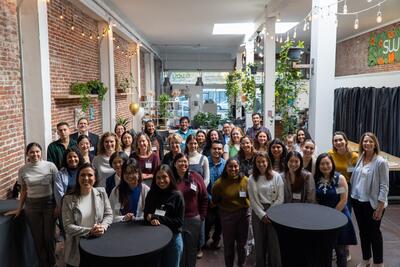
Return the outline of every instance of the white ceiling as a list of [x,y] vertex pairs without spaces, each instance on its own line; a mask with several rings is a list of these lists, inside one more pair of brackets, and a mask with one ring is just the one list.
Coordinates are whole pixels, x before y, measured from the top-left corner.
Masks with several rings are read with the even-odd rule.
[[[312,0],[130,0],[110,0],[104,2],[133,26],[150,43],[162,54],[169,53],[176,53],[187,54],[202,53],[235,54],[243,40],[244,35],[212,35],[214,23],[258,22],[263,18],[264,10],[267,4],[269,16],[279,15],[283,22],[301,21],[307,15],[311,8]],[[379,26],[376,22],[376,14],[379,9],[375,8],[359,15],[360,26],[358,30],[354,30],[353,26],[355,17],[338,17],[338,41]],[[386,0],[381,7],[383,15],[383,24],[400,20],[400,0]],[[374,0],[370,3],[365,0],[347,0],[348,12],[358,11],[378,3],[383,0]],[[301,23],[297,31],[299,39],[309,42],[310,32],[303,32]],[[339,6],[338,12],[342,11],[343,1]]]

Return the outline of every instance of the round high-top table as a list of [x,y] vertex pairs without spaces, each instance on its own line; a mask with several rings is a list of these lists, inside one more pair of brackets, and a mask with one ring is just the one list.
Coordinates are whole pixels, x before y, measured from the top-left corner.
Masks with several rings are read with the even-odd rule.
[[38,261],[36,251],[31,232],[26,221],[24,212],[21,212],[20,216],[16,218],[9,216],[5,216],[4,213],[18,208],[19,201],[15,199],[9,199],[5,200],[0,200],[0,265],[13,267],[16,266],[20,267],[23,266],[38,266]]
[[156,226],[147,225],[142,222],[119,222],[111,225],[103,236],[92,238],[80,238],[81,259],[85,266],[157,266],[160,259],[159,255],[164,247],[168,245],[172,238],[172,233],[170,229],[164,225]]
[[288,203],[271,207],[267,212],[267,216],[273,223],[277,232],[281,249],[282,265],[285,267],[321,267],[330,266],[332,251],[336,243],[340,229],[347,224],[347,217],[335,209],[320,205],[301,203]]

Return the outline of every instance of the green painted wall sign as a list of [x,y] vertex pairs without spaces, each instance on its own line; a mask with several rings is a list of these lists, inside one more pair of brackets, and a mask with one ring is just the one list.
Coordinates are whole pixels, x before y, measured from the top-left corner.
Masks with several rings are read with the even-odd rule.
[[400,63],[400,27],[395,27],[394,29],[377,33],[378,32],[372,32],[370,35],[369,41],[368,62],[368,66],[373,66],[377,65],[390,64]]

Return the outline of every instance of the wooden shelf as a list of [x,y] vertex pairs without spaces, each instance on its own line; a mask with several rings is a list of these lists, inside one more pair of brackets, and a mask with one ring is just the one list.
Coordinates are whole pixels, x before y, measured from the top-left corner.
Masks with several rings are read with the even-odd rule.
[[[80,99],[80,95],[58,95],[53,97],[56,100],[67,100]],[[90,98],[96,98],[99,96],[97,95],[89,95]]]
[[133,95],[133,93],[116,93],[116,96],[124,96]]

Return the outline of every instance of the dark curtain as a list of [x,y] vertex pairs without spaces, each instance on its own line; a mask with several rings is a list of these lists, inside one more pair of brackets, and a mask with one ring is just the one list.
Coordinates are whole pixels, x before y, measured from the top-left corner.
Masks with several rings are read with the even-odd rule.
[[[369,131],[375,133],[380,143],[380,149],[395,156],[400,157],[400,87],[392,88],[372,88],[374,87],[364,88],[357,87],[355,88],[340,88],[335,90],[334,97],[334,131],[344,131],[348,136],[348,138],[354,142],[358,142],[363,133]],[[400,172],[390,172],[390,195],[400,195]]]

